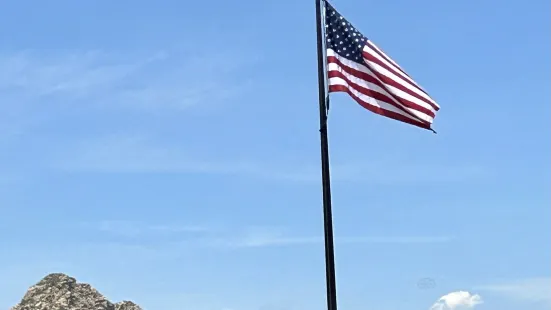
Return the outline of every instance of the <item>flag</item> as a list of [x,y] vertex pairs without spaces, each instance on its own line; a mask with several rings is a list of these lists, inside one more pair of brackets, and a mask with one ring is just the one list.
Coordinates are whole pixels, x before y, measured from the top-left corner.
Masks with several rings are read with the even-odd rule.
[[325,40],[327,63],[328,92],[346,92],[360,105],[374,113],[423,128],[432,130],[431,125],[439,108],[438,104],[393,60],[372,42],[363,35],[327,2],[323,1],[325,5]]

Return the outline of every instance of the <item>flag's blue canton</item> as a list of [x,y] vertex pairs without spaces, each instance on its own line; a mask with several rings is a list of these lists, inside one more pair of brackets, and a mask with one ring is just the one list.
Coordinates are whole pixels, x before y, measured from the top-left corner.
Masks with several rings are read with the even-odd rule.
[[339,55],[353,61],[357,62],[362,60],[362,51],[367,39],[356,29],[328,3],[326,2],[325,22],[326,44],[326,48],[330,48]]

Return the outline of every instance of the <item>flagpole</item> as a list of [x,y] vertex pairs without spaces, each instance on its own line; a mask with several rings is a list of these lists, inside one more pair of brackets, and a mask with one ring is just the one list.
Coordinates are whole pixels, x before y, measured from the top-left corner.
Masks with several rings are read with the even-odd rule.
[[322,35],[322,4],[325,4],[325,0],[316,0],[316,19],[317,41],[318,75],[319,101],[320,125],[321,159],[322,173],[323,205],[324,227],[325,253],[326,277],[327,301],[327,306],[328,310],[337,310],[335,269],[333,232],[331,200],[329,158],[327,128],[327,109],[326,100],[328,101],[326,90],[326,84],[324,46],[324,41]]

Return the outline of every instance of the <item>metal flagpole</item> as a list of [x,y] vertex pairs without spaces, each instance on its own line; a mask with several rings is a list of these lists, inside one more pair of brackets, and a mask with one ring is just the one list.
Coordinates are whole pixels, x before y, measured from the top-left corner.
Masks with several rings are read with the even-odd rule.
[[329,159],[327,129],[327,105],[328,97],[326,91],[325,58],[324,53],[324,40],[322,36],[323,29],[322,26],[322,7],[325,8],[325,0],[316,0],[316,19],[317,41],[318,71],[319,102],[320,124],[321,155],[322,177],[323,199],[324,228],[325,250],[326,277],[327,295],[327,304],[328,310],[337,310],[335,269],[333,230],[331,201],[330,180]]

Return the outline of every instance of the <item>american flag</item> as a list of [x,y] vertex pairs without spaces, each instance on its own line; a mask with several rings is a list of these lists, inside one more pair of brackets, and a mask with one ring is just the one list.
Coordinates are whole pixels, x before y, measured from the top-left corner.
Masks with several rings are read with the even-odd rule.
[[329,92],[346,92],[363,107],[375,113],[423,128],[432,130],[431,125],[439,106],[401,67],[371,41],[364,36],[325,0],[325,30],[327,65],[328,83]]

